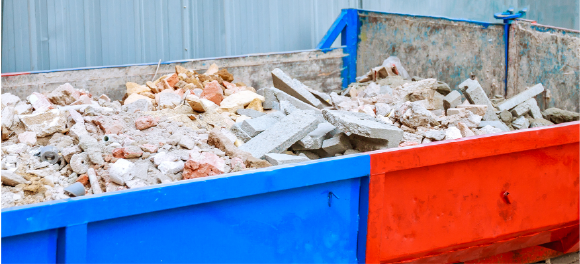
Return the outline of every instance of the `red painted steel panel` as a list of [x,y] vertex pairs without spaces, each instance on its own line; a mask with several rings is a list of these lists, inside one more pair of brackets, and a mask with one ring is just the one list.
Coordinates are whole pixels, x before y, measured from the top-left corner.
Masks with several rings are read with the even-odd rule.
[[559,125],[511,132],[497,135],[481,136],[371,153],[371,169],[367,245],[367,262],[456,262],[472,260],[560,240],[565,240],[577,225],[579,218],[579,137],[580,121]]
[[512,251],[480,259],[469,261],[464,262],[465,264],[486,263],[532,263],[548,259],[557,257],[563,255],[564,253],[554,250],[539,246],[535,246],[513,251]]

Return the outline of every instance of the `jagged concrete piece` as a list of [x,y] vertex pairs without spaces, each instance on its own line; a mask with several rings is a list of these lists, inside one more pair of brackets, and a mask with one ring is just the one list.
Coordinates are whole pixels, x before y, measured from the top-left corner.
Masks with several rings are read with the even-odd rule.
[[15,186],[19,184],[23,184],[28,182],[26,179],[19,175],[15,173],[8,170],[2,170],[1,173],[1,178],[2,184],[10,186]]
[[66,127],[67,121],[66,117],[62,111],[56,109],[45,112],[31,114],[29,115],[20,115],[19,118],[24,124],[28,130],[36,133],[38,137],[43,137],[51,135],[58,132],[62,132],[66,131]]
[[443,99],[443,103],[444,109],[454,108],[460,104],[461,102],[461,95],[458,91],[454,90],[453,91],[446,95]]
[[271,127],[258,135],[241,146],[240,149],[249,153],[256,158],[262,158],[269,153],[280,153],[287,150],[292,145],[304,137],[315,129],[319,122],[315,116],[311,112],[298,110],[287,116]]
[[251,118],[257,118],[261,116],[265,115],[267,114],[253,109],[239,109],[235,112],[239,115],[243,115],[247,116]]
[[481,121],[479,125],[476,127],[480,128],[484,127],[488,125],[502,130],[502,131],[507,132],[511,131],[509,127],[502,122],[500,121]]
[[525,116],[521,116],[512,122],[512,126],[517,129],[524,129],[529,128],[530,124],[529,120],[524,117]]
[[501,111],[505,110],[509,110],[524,102],[529,99],[534,97],[544,91],[544,86],[540,83],[539,83],[516,95],[508,99],[498,106],[498,109]]
[[322,102],[315,97],[308,89],[306,86],[299,81],[290,77],[280,69],[277,68],[272,71],[272,77],[274,86],[280,90],[285,92],[290,95],[296,98],[317,108],[322,108],[323,106]]
[[482,105],[487,105],[488,107],[486,113],[483,117],[483,120],[490,121],[497,121],[499,120],[497,116],[494,111],[494,107],[481,86],[477,80],[467,79],[458,86],[462,91],[465,96],[471,104]]
[[278,103],[278,100],[275,94],[273,89],[272,91],[273,86],[272,88],[263,88],[258,90],[257,93],[260,95],[264,96],[265,100],[262,105],[263,108],[266,109],[273,109],[276,103]]
[[244,142],[250,141],[249,140],[253,137],[251,137],[241,128],[241,124],[243,123],[235,123],[230,129],[230,130],[236,137]]
[[302,148],[307,150],[320,149],[324,140],[325,140],[327,134],[337,128],[335,126],[326,122],[324,122],[319,124],[317,128],[313,131],[309,133],[306,137],[297,142]]
[[329,156],[335,156],[336,154],[340,154],[344,153],[347,149],[351,149],[352,147],[348,137],[343,133],[339,133],[331,138],[323,141],[322,148]]
[[543,118],[542,115],[540,108],[538,106],[537,102],[535,98],[531,98],[518,105],[511,110],[511,114],[515,117],[519,117],[529,112],[532,116],[534,118]]
[[274,112],[269,114],[252,119],[244,120],[241,125],[241,129],[245,132],[251,137],[253,137],[264,131],[278,122],[286,116],[280,112]]
[[368,138],[388,140],[388,148],[398,146],[403,136],[403,131],[395,126],[379,122],[375,119],[363,113],[356,113],[338,110],[323,110],[323,114],[325,119],[342,131],[362,136]]
[[271,153],[265,155],[265,158],[270,164],[275,165],[279,165],[307,161],[311,160],[308,157],[304,156],[297,156],[285,154]]

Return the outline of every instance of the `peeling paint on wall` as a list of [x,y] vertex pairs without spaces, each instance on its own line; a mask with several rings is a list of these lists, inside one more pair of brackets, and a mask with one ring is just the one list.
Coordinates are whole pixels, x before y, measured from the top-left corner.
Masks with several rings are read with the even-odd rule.
[[505,83],[505,44],[503,38],[503,26],[498,24],[459,21],[445,18],[425,17],[364,11],[359,13],[359,18],[361,22],[357,64],[357,76],[362,75],[372,68],[382,64],[383,60],[391,56],[397,56],[411,76],[417,76],[425,78],[436,78],[449,84],[452,89],[456,89],[459,84],[469,77],[471,72],[475,74],[489,97],[498,94],[503,94]]
[[551,98],[547,99],[545,94],[538,95],[536,99],[542,109],[556,107],[577,112],[579,111],[580,71],[580,32],[576,31],[528,23],[528,22],[519,21],[511,25],[509,36],[508,95],[510,97],[538,83],[542,83],[545,89],[550,92]]
[[[272,86],[271,71],[275,68],[279,68],[287,73],[293,78],[300,80],[306,85],[314,89],[325,92],[340,91],[342,83],[341,70],[343,66],[342,58],[346,56],[341,48],[323,51],[318,50],[284,53],[258,54],[244,56],[209,59],[193,60],[185,62],[179,62],[161,65],[156,78],[162,75],[175,72],[175,66],[180,65],[188,69],[204,72],[212,63],[216,63],[220,68],[227,68],[229,72],[233,74],[235,78],[234,82],[242,82],[257,89]],[[1,77],[2,93],[11,93],[20,97],[24,98],[33,92],[48,92],[67,82],[76,88],[85,89],[95,95],[106,94],[113,100],[120,100],[126,92],[125,82],[143,83],[153,80],[157,65],[140,65],[134,66],[94,69],[63,71]]]

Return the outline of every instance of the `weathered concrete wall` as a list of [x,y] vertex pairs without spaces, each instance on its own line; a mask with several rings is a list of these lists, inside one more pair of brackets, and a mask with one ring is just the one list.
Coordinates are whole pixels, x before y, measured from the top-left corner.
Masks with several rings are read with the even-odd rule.
[[580,69],[580,31],[568,30],[519,21],[511,25],[509,35],[508,90],[507,97],[510,97],[537,83],[542,83],[546,90],[550,91],[551,96],[549,100],[545,98],[545,94],[538,95],[536,99],[542,109],[556,107],[577,112],[579,111]]
[[436,18],[374,12],[360,11],[359,18],[361,23],[357,59],[357,76],[364,74],[372,68],[382,64],[383,60],[392,55],[399,57],[403,65],[411,76],[430,77],[436,78],[449,84],[452,89],[456,89],[457,85],[469,77],[470,73],[474,72],[488,95],[503,94],[505,73],[505,44],[502,25],[458,21],[442,18]]
[[[216,63],[220,68],[227,68],[235,77],[234,82],[242,82],[257,89],[272,86],[271,71],[275,68],[279,68],[300,81],[314,89],[325,92],[336,91],[340,90],[342,85],[341,70],[343,66],[342,57],[346,56],[341,48],[325,52],[316,50],[285,53],[259,54],[225,58],[190,60],[191,61],[163,64],[159,67],[158,76],[175,72],[175,64],[203,73],[212,63]],[[76,88],[86,89],[95,95],[106,94],[116,101],[124,96],[126,89],[125,82],[134,82],[142,84],[153,79],[157,65],[138,66],[125,66],[109,68],[66,71],[1,77],[2,93],[11,93],[23,98],[34,92],[48,92],[65,83],[70,83]]]

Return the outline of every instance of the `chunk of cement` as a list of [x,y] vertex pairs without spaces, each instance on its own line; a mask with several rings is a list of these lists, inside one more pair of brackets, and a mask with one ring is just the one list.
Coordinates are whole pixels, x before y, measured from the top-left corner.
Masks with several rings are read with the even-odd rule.
[[375,105],[376,115],[379,116],[385,116],[391,112],[391,108],[388,104],[382,103],[376,103]]
[[529,112],[532,117],[535,118],[543,118],[542,115],[540,108],[538,106],[537,102],[535,98],[531,98],[521,103],[515,107],[511,110],[511,114],[516,118],[521,116]]
[[440,141],[444,139],[445,137],[445,131],[441,130],[428,130],[430,131],[426,131],[424,134],[425,137],[436,141]]
[[447,110],[447,116],[458,115],[462,115],[462,116],[467,114],[467,110],[464,108],[450,108],[448,109]]
[[275,103],[278,103],[278,100],[274,92],[271,88],[262,88],[257,91],[258,94],[264,96],[265,100],[262,105],[264,109],[273,109],[275,105]]
[[248,152],[253,156],[257,158],[262,158],[269,153],[280,153],[288,149],[293,144],[304,137],[309,133],[316,129],[319,121],[317,119],[312,113],[305,111],[294,111],[292,114],[285,117],[277,123],[265,131],[261,133],[240,147],[241,150]]
[[517,129],[524,129],[529,128],[530,124],[529,120],[523,116],[521,116],[512,122],[512,126]]
[[542,114],[543,114],[544,118],[556,124],[567,122],[578,121],[580,118],[580,114],[578,113],[565,110],[557,108],[550,108],[545,110]]
[[131,162],[124,159],[118,159],[115,163],[110,166],[109,170],[109,174],[111,181],[115,182],[116,184],[123,185],[125,184],[125,181],[130,180],[135,176],[133,170],[135,166],[134,163]]
[[284,114],[288,115],[294,111],[298,109],[289,102],[285,100],[281,101],[280,101],[279,105],[280,109],[280,111],[284,112]]
[[27,180],[20,175],[15,173],[8,170],[2,170],[1,173],[1,180],[3,185],[11,186],[15,186],[19,184],[23,184],[28,182]]
[[317,91],[308,87],[306,87],[308,90],[310,92],[326,106],[331,106],[332,104],[330,95],[322,92]]
[[287,101],[289,102],[297,108],[303,110],[317,110],[321,111],[319,109],[308,104],[303,102],[300,100],[280,90],[273,87],[265,89],[267,90],[265,91],[270,90],[273,92],[276,97],[276,102]]
[[487,105],[488,107],[486,113],[483,117],[483,120],[490,121],[498,121],[499,119],[495,113],[495,109],[491,102],[485,93],[483,89],[477,80],[467,79],[462,83],[458,86],[471,104],[482,105]]
[[297,156],[285,154],[274,153],[270,153],[265,155],[265,158],[270,164],[275,165],[279,165],[292,163],[296,163],[305,161],[309,161],[310,159],[304,155],[305,156]]
[[230,130],[236,137],[244,142],[250,141],[249,140],[253,137],[251,137],[241,128],[241,124],[243,123],[235,123],[230,129]]
[[423,140],[423,136],[421,135],[416,134],[412,133],[404,132],[402,141],[405,142],[413,142],[419,144],[421,144]]
[[162,93],[159,93],[159,99],[158,108],[163,109],[169,108],[173,108],[180,104],[181,102],[181,98],[178,94],[171,92],[166,92]]
[[323,141],[322,148],[329,156],[333,156],[337,154],[342,154],[348,149],[352,149],[352,146],[350,142],[348,137],[343,133],[340,133],[329,139]]
[[462,138],[462,135],[460,130],[456,127],[449,127],[445,132],[446,135],[445,139],[447,140],[451,140],[455,139]]
[[498,106],[498,109],[501,111],[505,110],[509,110],[524,102],[529,99],[534,97],[544,91],[544,86],[540,83],[539,83],[520,93],[508,99]]
[[509,127],[502,122],[500,121],[481,121],[479,125],[478,124],[478,128],[480,128],[484,127],[488,125],[502,130],[503,132],[507,132],[511,131]]
[[500,112],[499,115],[500,120],[504,122],[505,123],[510,124],[512,122],[513,116],[509,111],[505,110],[504,110]]
[[302,148],[301,149],[307,150],[320,149],[324,140],[328,138],[327,135],[332,131],[336,129],[335,125],[325,122],[319,124],[317,128],[313,131],[309,133],[306,137],[297,142]]
[[235,112],[239,115],[243,115],[247,116],[251,118],[257,118],[261,116],[265,115],[265,113],[252,109],[239,109]]
[[151,111],[153,110],[153,106],[150,100],[144,99],[140,99],[123,106],[122,105],[122,110],[129,113],[142,112],[146,112]]
[[280,112],[275,112],[256,118],[242,121],[241,127],[250,137],[254,137],[272,126],[279,122],[279,121],[286,116]]
[[538,119],[534,119],[530,120],[530,128],[539,127],[553,125],[555,124],[543,118],[536,118]]
[[403,135],[403,131],[395,126],[379,122],[374,118],[363,113],[358,113],[336,110],[323,110],[323,114],[325,119],[342,131],[358,135],[369,138],[388,140],[389,147],[395,147],[399,145]]
[[28,115],[20,115],[19,117],[22,122],[26,126],[27,130],[36,133],[37,137],[45,137],[53,134],[59,132],[61,133],[66,131],[67,118],[63,111],[55,109],[49,111],[40,113],[35,113]]
[[322,108],[323,106],[320,100],[319,100],[310,92],[306,86],[299,81],[291,78],[285,73],[277,68],[272,71],[272,76],[274,87],[275,87],[300,100],[313,106],[317,108]]

